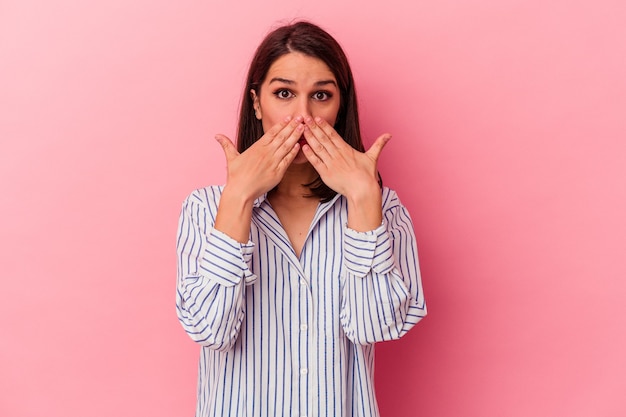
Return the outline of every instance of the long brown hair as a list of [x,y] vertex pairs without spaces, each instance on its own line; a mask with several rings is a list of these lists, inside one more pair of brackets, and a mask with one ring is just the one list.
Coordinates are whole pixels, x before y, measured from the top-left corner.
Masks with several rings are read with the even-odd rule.
[[[318,26],[306,21],[300,21],[295,23],[280,27],[269,33],[258,47],[250,65],[242,98],[237,136],[237,146],[239,152],[243,152],[264,134],[262,122],[254,116],[253,100],[249,91],[254,90],[258,96],[260,92],[260,88],[272,64],[280,57],[291,52],[298,52],[322,60],[330,69],[337,81],[340,92],[340,106],[334,127],[338,134],[351,146],[362,153],[364,149],[360,132],[356,94],[352,72],[345,54],[336,40],[329,34]],[[323,201],[328,201],[335,196],[336,192],[328,187],[319,177],[308,185],[313,196],[317,196]]]

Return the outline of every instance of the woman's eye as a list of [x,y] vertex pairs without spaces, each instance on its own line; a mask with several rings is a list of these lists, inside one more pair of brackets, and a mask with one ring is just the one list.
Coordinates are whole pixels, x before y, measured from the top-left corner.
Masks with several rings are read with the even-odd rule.
[[292,93],[288,90],[283,89],[276,91],[275,94],[278,98],[285,99],[292,97]]
[[314,93],[313,98],[316,100],[323,101],[328,100],[331,96],[330,94],[326,92],[321,91],[319,92]]

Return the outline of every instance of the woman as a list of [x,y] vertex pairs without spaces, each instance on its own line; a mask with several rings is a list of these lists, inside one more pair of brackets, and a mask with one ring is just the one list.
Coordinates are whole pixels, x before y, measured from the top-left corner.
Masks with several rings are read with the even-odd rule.
[[301,22],[277,28],[266,37],[257,50],[248,72],[239,121],[237,147],[223,134],[216,137],[227,157],[227,184],[194,191],[184,202],[179,225],[177,314],[185,330],[202,347],[200,359],[197,416],[378,416],[373,380],[374,343],[401,337],[426,314],[418,265],[415,238],[408,212],[401,204],[395,192],[379,184],[376,162],[390,135],[382,134],[365,153],[361,139],[353,78],[346,56],[332,36],[311,23]]

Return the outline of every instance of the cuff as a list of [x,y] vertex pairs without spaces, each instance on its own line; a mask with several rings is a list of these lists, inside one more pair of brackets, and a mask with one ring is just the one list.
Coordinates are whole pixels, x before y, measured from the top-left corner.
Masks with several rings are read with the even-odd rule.
[[389,273],[394,266],[394,261],[391,240],[384,223],[377,228],[371,231],[363,232],[359,232],[349,228],[346,226],[344,232],[344,259],[347,270],[351,273],[359,277],[364,277],[372,270],[377,273],[382,274]]
[[243,244],[233,239],[227,235],[217,230],[213,229],[210,233],[205,243],[206,247],[204,251],[204,255],[199,265],[199,271],[202,275],[210,278],[227,287],[237,285],[243,278],[248,286],[256,281],[256,276],[251,272],[250,267],[254,247],[254,243],[250,241],[247,243]]

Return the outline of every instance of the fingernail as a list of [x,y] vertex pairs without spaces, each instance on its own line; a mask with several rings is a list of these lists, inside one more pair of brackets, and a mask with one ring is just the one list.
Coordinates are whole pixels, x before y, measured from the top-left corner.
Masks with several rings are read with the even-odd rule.
[[285,122],[289,122],[291,120],[291,116],[287,116],[284,120]]
[[320,123],[322,122],[322,118],[320,117],[316,117],[315,120],[315,122],[319,124]]

